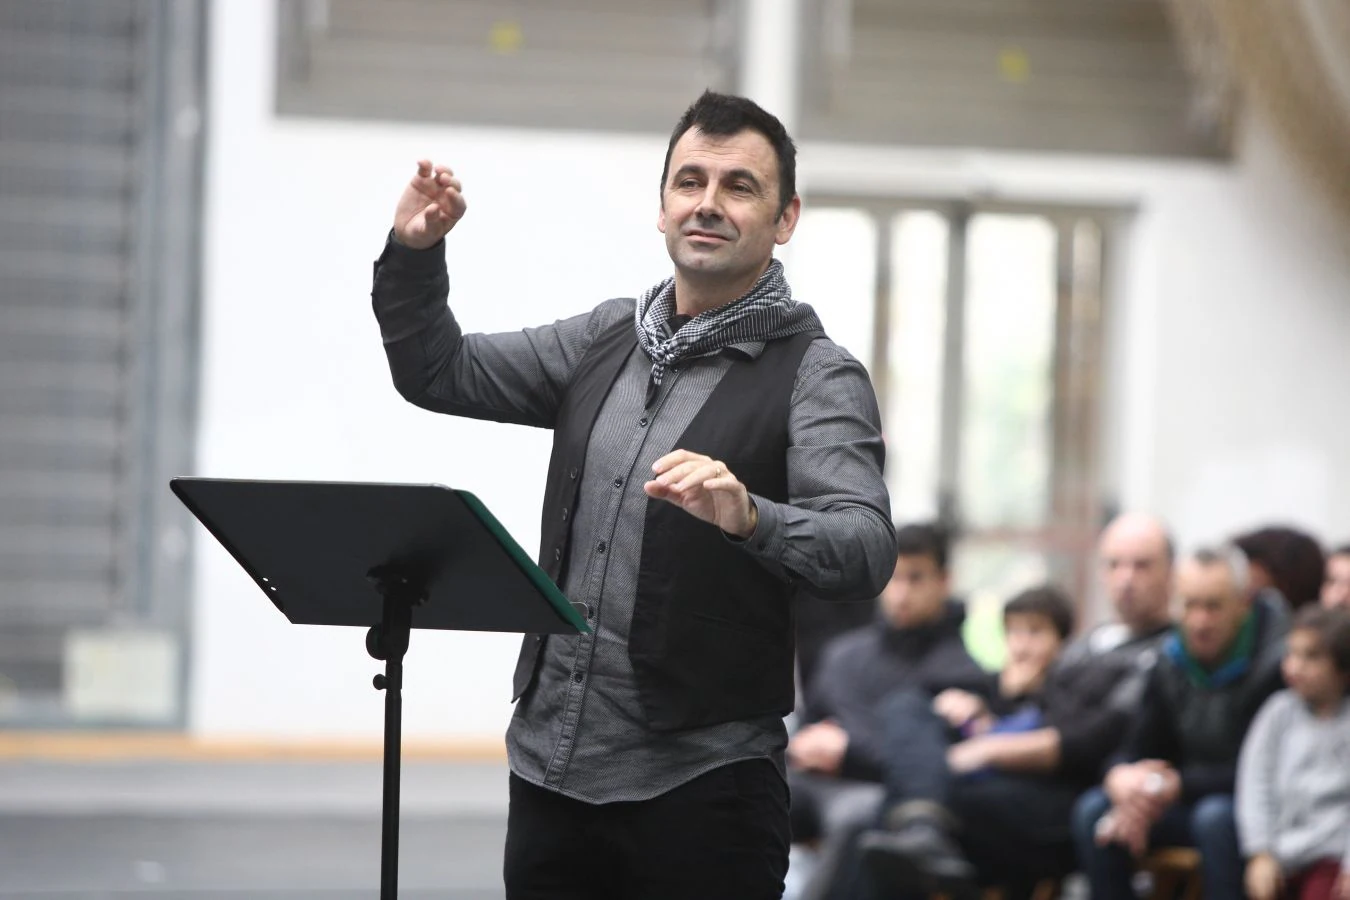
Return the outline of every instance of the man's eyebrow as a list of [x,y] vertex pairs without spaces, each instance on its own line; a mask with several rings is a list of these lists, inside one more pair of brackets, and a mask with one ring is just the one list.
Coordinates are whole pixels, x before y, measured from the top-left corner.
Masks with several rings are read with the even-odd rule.
[[683,175],[695,175],[702,176],[706,175],[706,170],[702,166],[691,163],[685,163],[671,175],[671,182],[678,181]]
[[759,189],[763,186],[757,177],[750,170],[743,168],[737,168],[732,170],[728,174],[728,180],[743,180],[749,182],[754,188]]
[[[743,168],[734,168],[727,173],[727,180],[743,180],[749,183],[757,190],[762,190],[762,183],[750,170]],[[706,178],[707,172],[705,167],[692,163],[686,163],[674,172],[671,177],[671,183],[676,182],[685,175],[695,175]]]

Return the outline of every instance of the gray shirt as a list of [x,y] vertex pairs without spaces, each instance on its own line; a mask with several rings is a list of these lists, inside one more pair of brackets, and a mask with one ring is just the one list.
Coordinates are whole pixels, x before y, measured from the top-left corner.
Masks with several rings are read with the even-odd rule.
[[[771,716],[669,733],[652,733],[645,723],[627,650],[647,502],[643,487],[656,460],[670,451],[736,357],[757,358],[765,344],[746,342],[689,362],[668,374],[650,408],[644,404],[651,363],[640,349],[632,354],[603,404],[591,436],[563,587],[571,601],[584,603],[593,634],[548,637],[534,687],[520,700],[506,737],[511,768],[521,779],[593,803],[649,799],[716,767],[743,759],[768,758],[782,771],[787,732],[781,719]],[[867,599],[879,593],[894,567],[895,545],[882,469],[884,454],[875,396],[864,368],[826,337],[813,340],[798,369],[789,413],[788,504],[752,497],[760,515],[756,533],[740,545],[774,573],[810,585],[816,594],[839,599]],[[395,382],[407,399],[432,410],[550,427],[571,374],[594,338],[619,320],[633,318],[633,300],[609,300],[588,313],[520,332],[464,335],[447,306],[443,250],[411,251],[391,243],[377,266],[373,299]]]
[[1259,712],[1243,742],[1239,760],[1236,800],[1237,821],[1245,855],[1267,852],[1274,856],[1286,871],[1293,872],[1325,858],[1340,861],[1344,871],[1350,871],[1350,699],[1344,700],[1334,718],[1317,718],[1296,693],[1288,689],[1272,695]]

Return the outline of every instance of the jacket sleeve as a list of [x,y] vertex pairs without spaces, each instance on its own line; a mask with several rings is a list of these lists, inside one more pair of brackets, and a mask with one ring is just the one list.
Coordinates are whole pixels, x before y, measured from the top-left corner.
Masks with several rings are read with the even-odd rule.
[[1136,664],[1130,666],[1112,683],[1104,694],[1087,696],[1077,715],[1056,724],[1060,741],[1059,771],[1078,774],[1092,781],[1102,774],[1108,760],[1120,750],[1127,737],[1136,711],[1140,709],[1150,678],[1151,667]]
[[984,670],[969,654],[961,643],[955,641],[933,653],[924,663],[919,677],[921,687],[934,696],[948,689],[962,690],[989,699],[998,691],[997,675]]
[[1159,667],[1155,667],[1149,674],[1140,706],[1129,731],[1124,753],[1127,761],[1133,762],[1145,759],[1160,759],[1176,765],[1180,762],[1180,743],[1160,683]]
[[1262,707],[1243,742],[1238,762],[1235,799],[1237,824],[1244,854],[1248,856],[1270,851],[1273,847],[1276,812],[1274,776],[1279,744],[1287,709],[1287,695],[1277,693]]
[[395,387],[407,401],[434,412],[541,427],[552,427],[564,390],[578,362],[602,325],[600,311],[615,317],[621,304],[604,305],[591,312],[537,328],[494,334],[464,334],[447,303],[449,291],[444,242],[428,250],[414,250],[400,245],[390,236],[374,268],[372,303]]
[[789,503],[778,503],[759,496],[751,497],[758,511],[758,527],[742,546],[769,569],[809,586],[813,594],[827,600],[866,600],[879,596],[894,571],[897,541],[890,515],[889,496],[882,474],[885,452],[875,394],[867,372],[856,359],[826,340],[815,340],[804,356],[792,395],[788,425],[787,474]]

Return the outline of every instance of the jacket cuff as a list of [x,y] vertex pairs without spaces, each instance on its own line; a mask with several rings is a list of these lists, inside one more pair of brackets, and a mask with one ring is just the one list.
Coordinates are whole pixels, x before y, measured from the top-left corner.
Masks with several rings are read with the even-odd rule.
[[445,271],[445,240],[441,240],[431,247],[424,250],[413,249],[398,242],[391,227],[387,235],[385,246],[376,264],[376,271],[385,270],[402,274],[433,276]]
[[781,554],[784,542],[783,533],[783,520],[778,504],[761,497],[751,494],[750,501],[756,506],[758,517],[756,529],[749,537],[739,541],[752,555],[777,562]]

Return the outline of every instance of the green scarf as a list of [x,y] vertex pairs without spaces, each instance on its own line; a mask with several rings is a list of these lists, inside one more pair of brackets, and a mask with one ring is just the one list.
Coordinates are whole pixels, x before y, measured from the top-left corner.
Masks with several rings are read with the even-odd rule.
[[1196,686],[1210,690],[1224,687],[1242,678],[1249,669],[1256,642],[1257,630],[1257,614],[1254,608],[1246,617],[1227,655],[1213,669],[1206,669],[1194,657],[1186,646],[1180,629],[1173,633],[1166,647],[1166,652]]

